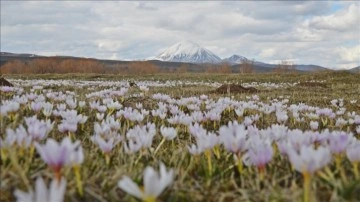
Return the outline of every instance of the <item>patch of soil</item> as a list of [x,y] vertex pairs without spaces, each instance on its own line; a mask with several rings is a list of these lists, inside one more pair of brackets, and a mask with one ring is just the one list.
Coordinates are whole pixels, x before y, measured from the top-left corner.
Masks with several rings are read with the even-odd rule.
[[4,78],[0,77],[0,86],[8,86],[12,87],[14,85],[12,84]]
[[214,93],[222,94],[233,93],[255,93],[260,91],[256,88],[250,87],[247,88],[240,85],[232,84],[224,84],[215,90]]
[[301,82],[297,84],[296,85],[296,86],[305,87],[316,87],[327,88],[327,87],[324,83],[316,82]]

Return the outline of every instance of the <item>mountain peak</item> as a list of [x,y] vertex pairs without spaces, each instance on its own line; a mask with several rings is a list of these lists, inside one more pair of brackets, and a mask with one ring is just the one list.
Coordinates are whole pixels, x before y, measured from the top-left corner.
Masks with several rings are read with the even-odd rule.
[[231,56],[227,58],[223,59],[223,63],[224,62],[231,64],[240,64],[244,61],[242,60],[247,60],[247,58],[246,57],[234,54],[234,55]]
[[180,62],[201,63],[217,63],[222,62],[220,58],[210,51],[202,47],[198,44],[194,42],[187,40],[183,40],[173,45],[168,48],[162,53],[156,57],[155,58],[155,59],[165,61]]

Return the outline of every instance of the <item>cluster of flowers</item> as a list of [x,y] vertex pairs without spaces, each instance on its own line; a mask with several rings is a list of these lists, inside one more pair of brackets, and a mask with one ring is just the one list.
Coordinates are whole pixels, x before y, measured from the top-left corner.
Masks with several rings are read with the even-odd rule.
[[[18,86],[26,87],[35,86],[41,87],[42,86],[50,86],[55,87],[66,86],[70,86],[80,88],[95,89],[98,87],[106,87],[108,88],[120,86],[128,88],[130,87],[129,80],[114,81],[96,80],[91,81],[79,80],[28,80],[12,79],[8,80]],[[222,85],[222,83],[216,82],[197,81],[175,80],[160,81],[158,80],[140,80],[136,82],[140,88],[149,87],[168,87],[191,86],[207,86],[216,88]],[[286,83],[288,82],[275,83],[269,82],[241,82],[240,84],[245,87],[252,87],[260,89],[275,89],[293,87],[301,82]],[[18,88],[10,87],[1,87],[0,90],[4,92],[13,91],[18,90]],[[326,82],[322,80],[311,80],[310,82],[321,83]]]
[[[355,105],[356,100],[333,99],[330,103],[330,107],[324,108],[307,105],[303,103],[291,104],[290,97],[267,98],[263,100],[257,95],[247,97],[242,102],[228,97],[221,97],[217,100],[205,95],[175,99],[168,95],[159,93],[148,96],[158,104],[147,110],[142,103],[133,103],[133,107],[123,105],[122,100],[126,97],[144,97],[151,87],[160,87],[176,85],[195,85],[196,83],[176,81],[172,82],[144,81],[138,83],[142,94],[129,94],[128,81],[106,82],[101,81],[41,80],[13,80],[24,87],[33,86],[29,88],[14,87],[1,88],[2,92],[10,93],[9,99],[2,100],[0,118],[8,123],[19,123],[7,125],[5,136],[0,139],[1,158],[10,157],[14,149],[35,149],[43,160],[53,171],[55,176],[48,191],[41,176],[36,181],[35,192],[30,189],[28,193],[16,190],[15,195],[19,201],[63,201],[66,188],[66,181],[61,172],[63,167],[74,167],[79,193],[82,194],[82,186],[79,169],[84,160],[84,152],[82,143],[76,135],[91,119],[94,129],[88,138],[103,152],[107,164],[110,164],[112,151],[121,143],[124,152],[130,155],[149,149],[154,156],[165,141],[173,141],[177,137],[180,130],[189,135],[189,144],[184,147],[191,155],[205,155],[208,160],[209,176],[212,172],[212,155],[222,159],[220,151],[222,147],[233,156],[240,173],[243,165],[256,167],[262,177],[268,164],[277,153],[288,159],[294,168],[305,176],[310,176],[320,169],[331,163],[333,159],[337,162],[345,156],[354,166],[354,173],[358,178],[357,166],[360,161],[360,141],[356,137],[360,132],[360,115],[355,112],[347,110],[346,105]],[[166,171],[165,165],[160,163],[160,176],[151,166],[144,169],[144,189],[140,189],[129,177],[125,176],[119,181],[118,186],[125,191],[145,201],[154,201],[174,180],[174,170]],[[57,92],[45,86],[70,85],[93,87],[99,85],[102,90],[93,90],[82,97],[71,91]],[[163,138],[154,150],[153,144],[154,139],[157,135]],[[54,134],[65,134],[60,142],[53,139]],[[306,125],[308,130],[293,129],[299,124]],[[232,121],[223,123],[224,117],[231,117]],[[34,114],[33,116],[19,117],[18,114]],[[273,123],[263,123],[265,118]],[[208,85],[198,81],[197,85]],[[327,127],[332,126],[332,132]],[[287,124],[292,124],[291,129]]]

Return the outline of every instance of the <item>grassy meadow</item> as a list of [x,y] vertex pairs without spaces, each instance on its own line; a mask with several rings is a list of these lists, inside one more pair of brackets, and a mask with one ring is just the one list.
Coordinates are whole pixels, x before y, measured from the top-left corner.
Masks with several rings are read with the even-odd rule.
[[[192,74],[124,75],[72,74],[4,75],[15,86],[11,88],[1,87],[1,130],[0,201],[16,201],[15,190],[36,192],[36,179],[42,176],[47,187],[52,180],[66,179],[64,201],[255,201],[360,201],[359,156],[360,140],[360,74],[344,72],[318,72],[314,73],[220,74]],[[144,171],[149,165],[158,171],[160,162],[173,172],[171,179],[158,194],[137,197],[117,185],[127,175],[142,191],[150,189],[144,185]],[[45,160],[40,148],[50,139],[60,143],[66,136],[73,142],[79,141],[77,147],[82,147],[83,159],[76,163],[71,159],[55,168]],[[257,93],[242,93],[230,92],[219,94],[214,91],[223,84],[238,84],[258,89]],[[176,136],[167,140],[162,131],[164,127],[174,129]],[[327,162],[319,163],[322,159],[316,152],[321,149],[329,153]],[[45,133],[34,126],[42,121],[50,123]],[[302,167],[297,165],[296,154],[304,160]],[[110,145],[108,150],[101,147],[101,140]],[[340,136],[347,140],[338,144],[337,140]],[[303,147],[309,149],[307,154],[301,152]],[[144,135],[152,138],[143,142]],[[235,152],[228,147],[239,147]],[[262,148],[269,148],[264,154]],[[245,145],[240,147],[236,141]],[[49,153],[58,151],[48,149]],[[128,86],[133,81],[136,85]]]

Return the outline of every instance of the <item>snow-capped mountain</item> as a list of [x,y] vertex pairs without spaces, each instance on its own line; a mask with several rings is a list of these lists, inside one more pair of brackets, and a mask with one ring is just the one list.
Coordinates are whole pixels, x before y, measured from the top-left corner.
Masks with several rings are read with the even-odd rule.
[[223,61],[223,62],[231,64],[231,65],[236,64],[241,64],[243,60],[247,60],[247,58],[242,56],[236,55],[232,55],[232,56],[228,58],[224,58]]
[[216,55],[210,51],[193,42],[189,41],[182,41],[180,42],[175,44],[166,49],[164,52],[154,58],[156,60],[166,61],[177,62],[200,63],[219,63],[222,61],[221,58]]

